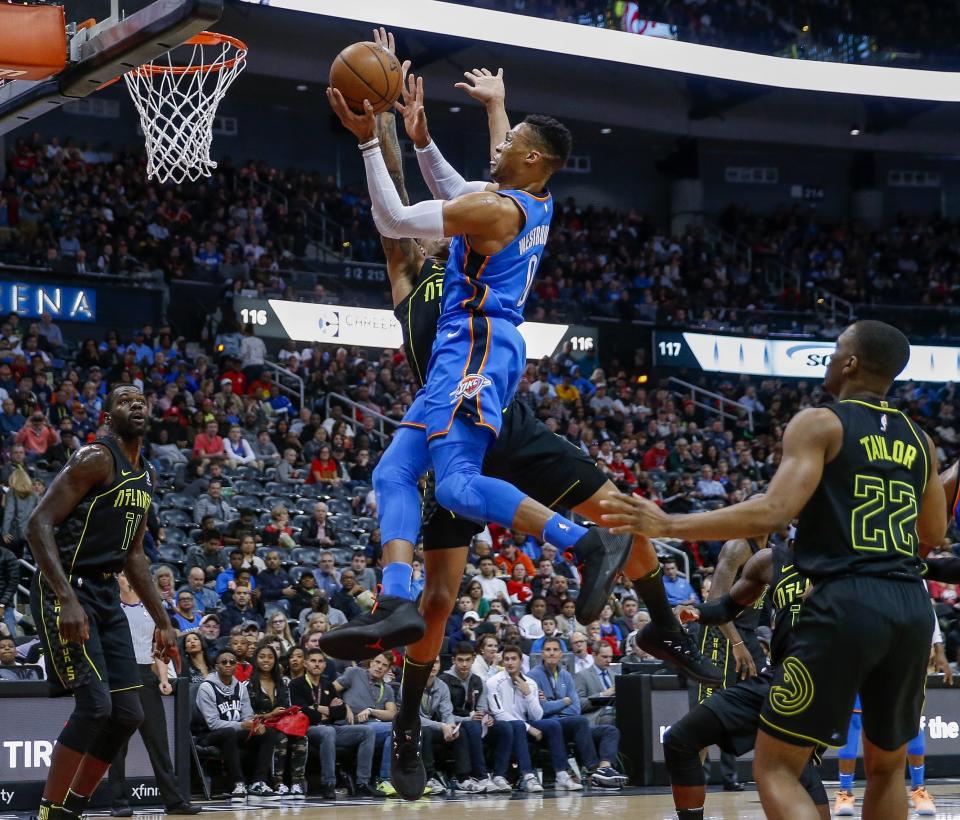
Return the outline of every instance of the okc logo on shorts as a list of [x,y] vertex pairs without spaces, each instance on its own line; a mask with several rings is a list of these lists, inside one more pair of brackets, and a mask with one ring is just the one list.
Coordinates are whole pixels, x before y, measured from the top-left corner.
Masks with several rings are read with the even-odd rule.
[[487,377],[481,374],[471,374],[464,377],[457,386],[455,390],[450,393],[452,398],[451,404],[462,398],[472,399],[476,397],[484,387],[491,385],[493,383]]
[[769,698],[771,707],[778,713],[785,716],[795,715],[801,713],[807,709],[813,701],[814,693],[814,683],[810,672],[798,658],[791,656],[783,660],[782,666],[783,674],[783,685],[775,685],[770,688]]

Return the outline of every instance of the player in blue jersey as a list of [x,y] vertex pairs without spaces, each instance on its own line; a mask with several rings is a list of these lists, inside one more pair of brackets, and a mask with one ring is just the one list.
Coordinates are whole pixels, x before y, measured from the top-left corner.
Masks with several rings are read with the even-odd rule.
[[[424,387],[420,392],[374,475],[383,539],[415,543],[420,525],[420,501],[416,483],[432,465],[436,476],[436,501],[453,513],[480,522],[491,521],[541,538],[563,549],[575,548],[582,559],[606,551],[626,558],[631,539],[614,537],[605,529],[588,530],[531,499],[507,482],[480,474],[484,456],[500,429],[503,409],[510,402],[525,365],[525,346],[517,327],[546,242],[553,203],[546,184],[554,172],[565,165],[572,142],[567,128],[549,117],[532,115],[510,130],[497,147],[490,169],[494,183],[466,183],[462,195],[404,206],[389,175],[375,134],[375,119],[368,101],[362,116],[350,111],[337,89],[328,89],[329,102],[345,126],[357,136],[364,158],[375,223],[383,237],[435,240],[452,237],[444,281],[443,309]],[[409,598],[409,564],[391,563],[383,573],[383,597]],[[405,116],[422,116],[422,80],[410,77]],[[434,145],[434,160],[421,163],[421,167],[448,168]],[[429,144],[414,143],[420,151],[429,151]]]

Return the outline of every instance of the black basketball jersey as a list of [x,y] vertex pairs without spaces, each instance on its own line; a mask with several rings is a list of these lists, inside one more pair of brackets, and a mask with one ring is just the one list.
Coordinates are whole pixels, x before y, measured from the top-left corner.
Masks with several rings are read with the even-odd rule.
[[92,576],[107,572],[117,572],[123,568],[131,542],[150,506],[154,483],[144,461],[135,470],[114,439],[105,436],[94,442],[107,448],[114,458],[114,477],[108,488],[91,490],[57,529],[56,538],[62,563],[69,576]]
[[425,384],[428,365],[436,335],[436,328],[441,312],[442,291],[445,268],[443,263],[427,258],[422,267],[413,290],[395,307],[394,314],[401,326],[404,352],[419,386]]
[[[765,604],[767,591],[765,589],[753,606],[743,612],[735,619],[734,624],[738,630],[754,631],[758,628]],[[746,539],[751,551],[751,557],[761,549],[754,539]],[[739,579],[744,568],[742,566],[737,572],[736,579]]]
[[916,519],[929,472],[928,452],[923,435],[911,420],[886,404],[847,399],[830,406],[843,425],[843,442],[837,457],[825,466],[820,484],[800,515],[795,544],[796,563],[800,572],[813,580],[853,574],[883,576],[920,577]]
[[771,662],[774,666],[779,663],[787,652],[790,631],[799,616],[804,595],[810,583],[808,579],[801,575],[796,566],[794,550],[784,545],[776,545],[772,547],[772,570],[771,581],[768,587],[770,600],[773,608],[773,636],[771,642]]

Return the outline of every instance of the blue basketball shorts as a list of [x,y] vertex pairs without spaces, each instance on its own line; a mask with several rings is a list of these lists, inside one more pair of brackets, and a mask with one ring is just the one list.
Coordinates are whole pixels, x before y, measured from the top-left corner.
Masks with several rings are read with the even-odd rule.
[[441,317],[428,369],[427,383],[419,392],[403,420],[404,425],[426,430],[428,441],[449,433],[457,417],[491,431],[494,437],[499,435],[504,410],[510,403],[524,370],[526,359],[525,343],[516,326],[507,320],[479,314],[457,312]]

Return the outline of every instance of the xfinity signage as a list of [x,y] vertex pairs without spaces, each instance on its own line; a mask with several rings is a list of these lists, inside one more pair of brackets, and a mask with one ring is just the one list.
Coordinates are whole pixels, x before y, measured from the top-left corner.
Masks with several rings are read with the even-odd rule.
[[[655,363],[662,366],[697,367],[708,372],[765,376],[822,379],[831,355],[835,349],[835,341],[763,339],[689,332],[657,331],[654,335]],[[960,348],[912,344],[909,363],[898,379],[928,382],[960,382]]]

